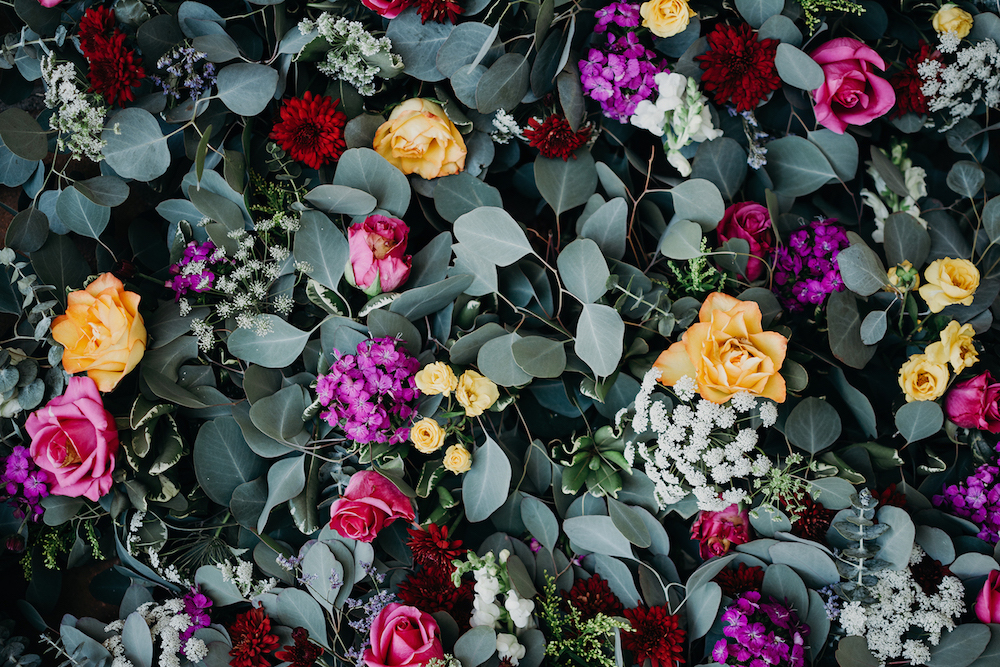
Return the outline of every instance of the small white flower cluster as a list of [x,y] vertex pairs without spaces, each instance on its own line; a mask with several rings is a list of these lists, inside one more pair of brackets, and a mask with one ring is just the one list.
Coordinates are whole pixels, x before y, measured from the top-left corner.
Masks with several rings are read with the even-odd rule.
[[242,595],[246,598],[258,596],[268,592],[277,586],[277,581],[274,577],[267,580],[254,580],[253,575],[253,565],[247,561],[239,560],[235,569],[230,562],[219,563],[215,566],[221,570],[224,582],[230,582],[234,583]]
[[526,648],[517,640],[520,633],[536,626],[533,616],[535,605],[533,600],[519,597],[510,582],[504,565],[511,554],[505,549],[499,553],[499,563],[491,552],[480,558],[473,552],[468,552],[468,560],[456,569],[452,579],[458,581],[463,573],[471,571],[475,579],[474,613],[470,622],[471,627],[486,626],[499,630],[508,629],[508,633],[498,632],[496,649],[501,660],[505,659],[516,666],[526,653]]
[[496,143],[501,144],[507,144],[512,138],[522,138],[522,130],[514,117],[503,108],[497,110],[492,121],[495,131],[490,134],[491,139]]
[[152,569],[169,582],[187,585],[191,585],[190,581],[182,577],[174,564],[169,564],[162,568],[159,553],[152,547],[148,547],[146,551]]
[[921,213],[916,201],[927,195],[925,180],[927,175],[924,169],[913,165],[911,159],[905,156],[905,145],[898,144],[893,147],[891,155],[887,155],[903,175],[908,196],[900,197],[889,188],[874,165],[868,167],[867,172],[874,182],[874,191],[862,189],[860,193],[866,205],[874,210],[876,228],[872,233],[872,239],[878,243],[883,243],[885,223],[889,215],[896,212],[906,212],[915,218],[926,230],[927,222],[920,217]]
[[746,391],[735,395],[728,404],[718,404],[702,399],[694,402],[696,382],[685,375],[674,385],[674,391],[681,403],[670,411],[667,403],[653,399],[653,391],[661,372],[654,367],[645,375],[636,400],[632,428],[638,434],[652,433],[641,443],[627,442],[624,455],[632,466],[638,453],[646,473],[655,485],[655,497],[661,510],[680,501],[691,492],[697,498],[699,510],[719,511],[748,499],[747,490],[730,485],[734,480],[765,477],[771,469],[770,459],[761,452],[754,459],[748,455],[756,449],[758,439],[756,429],[739,427],[738,422],[751,420],[756,412],[765,427],[772,426],[778,417],[774,403],[760,401]]
[[[840,622],[848,636],[865,636],[870,652],[884,665],[887,660],[901,656],[914,665],[926,664],[930,657],[930,647],[938,645],[942,631],[950,631],[956,626],[955,620],[965,612],[964,587],[961,581],[953,576],[944,576],[935,594],[927,595],[915,580],[909,567],[903,570],[884,570],[873,573],[879,581],[870,589],[876,600],[867,606],[856,600],[845,605],[840,612]],[[909,562],[911,566],[923,560],[924,551],[915,544]],[[916,629],[924,639],[907,639]]]
[[[404,65],[401,56],[391,52],[392,46],[389,38],[372,36],[361,22],[353,21],[324,12],[317,20],[302,20],[297,27],[302,34],[308,34],[315,31],[318,37],[328,42],[330,46],[325,61],[317,63],[317,69],[332,78],[343,80],[355,87],[362,96],[370,96],[376,93],[374,82],[375,77],[390,78],[402,71]],[[301,50],[296,59],[302,56]]]
[[[189,628],[191,621],[186,613],[183,598],[173,598],[159,605],[149,601],[135,609],[149,627],[151,635],[160,641],[159,667],[180,667],[181,663],[180,651],[183,647],[185,657],[193,663],[198,663],[208,655],[208,648],[203,640],[193,637],[188,638],[182,646],[180,634]],[[126,655],[122,634],[125,621],[117,620],[106,626],[104,631],[113,634],[102,644],[113,656],[112,667],[135,667]]]
[[57,64],[53,56],[42,58],[41,65],[42,77],[46,87],[45,104],[54,111],[49,120],[50,128],[57,131],[57,151],[68,149],[76,159],[84,158],[97,162],[103,160],[102,151],[106,143],[101,137],[108,109],[99,95],[86,93],[87,86],[78,81],[75,65],[69,62]]
[[691,165],[679,150],[691,144],[711,140],[722,136],[722,130],[714,128],[707,97],[702,94],[696,80],[676,72],[658,74],[653,78],[659,94],[655,103],[645,100],[639,102],[630,121],[632,125],[664,138],[664,148],[667,153],[668,162],[684,176],[691,175]]
[[959,50],[957,41],[949,36],[955,33],[943,33],[937,48],[944,53],[955,53],[955,62],[947,65],[935,59],[929,59],[920,63],[917,69],[923,83],[921,89],[928,100],[928,110],[933,111],[947,111],[951,120],[938,130],[943,132],[951,128],[960,120],[972,115],[981,101],[991,108],[1000,105],[1000,50],[994,40],[987,39]]

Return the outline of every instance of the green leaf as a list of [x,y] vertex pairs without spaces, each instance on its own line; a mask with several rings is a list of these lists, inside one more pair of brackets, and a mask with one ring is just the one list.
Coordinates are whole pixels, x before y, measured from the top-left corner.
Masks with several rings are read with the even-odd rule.
[[669,191],[672,197],[675,215],[676,219],[688,220],[698,223],[705,232],[710,231],[716,228],[719,221],[723,218],[725,211],[725,204],[718,187],[708,180],[692,178],[674,187]]
[[515,362],[524,372],[533,377],[540,378],[556,378],[562,375],[566,368],[566,354],[563,342],[537,336],[526,336],[514,340],[511,346],[511,350]]
[[62,235],[49,234],[41,248],[30,254],[32,266],[42,283],[55,286],[53,297],[59,300],[61,304],[66,304],[66,288],[80,289],[90,272],[89,266],[72,240]]
[[410,197],[410,187],[405,175],[371,148],[357,148],[347,150],[340,158],[332,184],[351,187],[368,193],[375,197],[379,207],[398,217],[403,216],[408,208]]
[[842,667],[879,667],[884,663],[871,655],[867,645],[867,641],[864,637],[858,636],[846,636],[838,642],[836,654],[837,663]]
[[616,197],[602,205],[591,215],[584,222],[580,230],[580,237],[593,240],[598,246],[605,257],[620,260],[624,255],[626,247],[627,219],[628,207],[623,197]]
[[94,203],[102,206],[111,207],[119,206],[126,201],[130,193],[129,185],[121,179],[115,176],[106,175],[78,181],[74,185],[80,192]]
[[110,117],[101,135],[106,144],[103,151],[107,165],[123,178],[149,182],[164,174],[170,166],[171,159],[166,140],[161,131],[158,122],[149,112],[137,107],[130,107],[117,112]]
[[852,291],[862,296],[870,296],[889,284],[886,271],[877,255],[866,245],[862,243],[857,243],[841,251],[837,256],[836,261],[845,285]]
[[911,518],[906,510],[893,506],[883,506],[876,514],[879,523],[889,524],[890,529],[876,539],[876,544],[880,547],[879,558],[891,564],[894,569],[903,569],[908,563],[909,557],[912,552],[915,535],[915,527]]
[[515,220],[503,208],[484,206],[462,215],[454,223],[454,234],[458,241],[469,250],[499,266],[507,266],[533,251],[524,232]]
[[256,63],[236,63],[222,68],[218,73],[216,83],[219,95],[226,107],[238,115],[252,117],[261,113],[272,99],[279,81],[278,71],[268,66]]
[[456,275],[473,275],[473,281],[464,292],[471,296],[481,296],[499,292],[497,267],[492,260],[473,250],[464,244],[453,244],[452,247],[455,257],[452,273]]
[[436,67],[441,74],[450,79],[462,68],[476,61],[482,47],[488,49],[483,53],[484,59],[488,52],[492,56],[487,62],[492,62],[503,50],[491,26],[477,22],[469,21],[458,24],[450,33],[436,55]]
[[913,401],[902,406],[896,413],[894,418],[896,427],[901,435],[910,443],[932,436],[939,432],[944,423],[944,415],[939,404],[932,401]]
[[807,586],[813,588],[820,588],[840,581],[840,577],[834,560],[826,553],[820,549],[809,544],[798,542],[780,542],[771,546],[768,551],[771,556],[773,563],[783,563],[793,569],[802,579]]
[[826,613],[825,602],[815,590],[808,589],[809,603],[809,612],[805,620],[806,625],[810,626],[809,645],[810,657],[815,661],[816,657],[825,646],[831,623]]
[[836,510],[846,509],[851,506],[851,497],[855,492],[854,486],[845,479],[838,477],[830,477],[809,481],[809,488],[811,497],[827,509]]
[[973,161],[959,161],[952,165],[945,181],[951,190],[964,197],[973,198],[983,187],[985,183],[985,175],[981,167]]
[[422,343],[420,333],[412,323],[404,317],[400,315],[378,307],[369,313],[367,323],[372,337],[398,337],[402,339],[406,350],[414,356],[418,355],[422,347]]
[[476,362],[479,350],[488,341],[507,334],[506,330],[494,322],[487,322],[486,324],[459,338],[452,346],[449,351],[449,358],[452,363],[460,365],[466,365]]
[[825,80],[824,72],[818,63],[809,56],[791,44],[782,43],[777,46],[775,65],[779,76],[783,82],[793,87],[807,91],[812,91],[822,86]]
[[877,310],[869,313],[864,319],[861,324],[860,333],[862,341],[865,345],[874,345],[881,341],[885,335],[887,330],[887,316],[885,311]]
[[461,661],[462,667],[477,667],[488,660],[497,652],[497,633],[491,626],[481,625],[469,630],[459,637],[454,646],[454,655]]
[[262,476],[240,485],[233,492],[229,507],[233,517],[241,527],[251,531],[257,531],[257,524],[267,499],[267,484],[266,479]]
[[[437,67],[437,54],[456,27],[450,23],[441,23],[434,21],[423,23],[415,8],[411,7],[402,12],[389,22],[386,35],[392,42],[392,50],[403,58],[404,66],[404,73],[421,81],[433,82],[443,80],[445,76]],[[483,48],[489,48],[485,43]]]
[[310,403],[310,397],[304,388],[299,385],[292,385],[279,390],[273,394],[262,397],[255,401],[250,408],[249,415],[255,427],[265,434],[278,441],[291,444],[304,429],[303,413]]
[[210,62],[215,63],[225,63],[240,57],[239,48],[235,41],[228,34],[222,33],[217,34],[203,35],[194,38],[192,45],[195,50],[206,54],[205,59]]
[[309,267],[305,273],[326,287],[336,291],[350,257],[349,243],[342,233],[325,214],[314,211],[306,211],[302,213],[300,229],[295,233],[293,252],[295,260],[308,263]]
[[885,223],[884,238],[884,246],[889,266],[895,266],[909,260],[914,267],[921,267],[927,258],[931,248],[931,238],[927,231],[916,218],[905,212],[896,212],[889,215]]
[[370,194],[356,188],[339,185],[323,184],[312,189],[305,197],[306,201],[325,213],[331,214],[358,215],[366,215],[372,212],[378,204],[376,198]]
[[527,384],[532,380],[532,376],[523,370],[517,363],[513,350],[513,344],[521,337],[514,332],[488,341],[480,348],[477,358],[477,365],[482,373],[496,384],[506,387],[520,386]]
[[188,187],[188,195],[191,201],[200,213],[225,227],[226,232],[244,230],[244,221],[240,207],[225,197],[205,189],[193,185]]
[[152,634],[150,628],[142,614],[138,612],[133,612],[126,617],[122,630],[121,638],[124,649],[125,657],[137,667],[152,667],[154,650]]
[[875,353],[877,346],[867,346],[862,342],[860,334],[861,319],[857,309],[856,299],[853,294],[845,290],[841,292],[835,292],[830,295],[827,307],[828,326],[828,334],[831,350],[837,358],[853,368],[863,369]]
[[195,157],[196,177],[198,182],[200,182],[203,174],[209,141],[211,137],[212,126],[210,123],[202,134],[201,138],[198,143],[195,153]]
[[308,593],[299,589],[290,588],[282,591],[270,605],[265,604],[266,611],[282,625],[294,628],[303,627],[308,631],[310,639],[329,649],[325,619],[321,606]]
[[611,556],[616,556],[626,558],[634,558],[630,542],[615,525],[611,516],[589,515],[566,519],[563,524],[563,530],[576,548],[589,552]]
[[652,542],[650,534],[639,512],[634,508],[619,501],[609,495],[607,498],[609,515],[614,525],[630,543],[641,548],[648,548]]
[[941,634],[940,643],[930,649],[931,658],[924,664],[928,667],[968,667],[983,654],[991,640],[991,628],[986,625],[973,623],[966,623],[958,626],[949,632]]
[[850,133],[838,134],[824,128],[819,130],[808,132],[808,139],[818,146],[830,163],[838,177],[841,181],[846,182],[853,179],[857,171],[859,160],[859,150],[857,142]]
[[0,141],[0,184],[10,187],[16,187],[25,183],[36,170],[39,162],[26,160],[17,156]]
[[722,589],[716,582],[709,582],[705,585],[700,587],[689,595],[685,604],[687,612],[689,638],[693,640],[703,637],[709,630],[714,622],[720,608],[722,596]]
[[663,238],[660,249],[664,256],[672,259],[683,260],[693,259],[702,255],[701,245],[702,227],[697,223],[687,220],[678,220],[671,224]]
[[193,459],[198,482],[210,499],[219,504],[228,507],[234,491],[238,486],[259,476],[267,470],[267,463],[251,451],[234,419],[230,417],[219,417],[202,425],[196,438],[193,451]]
[[624,563],[617,559],[598,553],[593,558],[596,573],[606,580],[615,595],[629,608],[633,608],[639,605],[640,599],[630,570]]
[[720,138],[701,143],[693,160],[691,178],[707,180],[715,185],[726,201],[733,201],[744,182],[747,172],[747,154],[735,139],[728,137]]
[[514,109],[528,91],[530,71],[530,64],[524,56],[518,53],[506,53],[495,62],[479,80],[476,90],[476,107],[481,114],[489,114],[501,109]]
[[776,193],[790,197],[804,196],[816,191],[836,175],[828,160],[817,146],[804,138],[796,136],[788,136],[768,143],[767,164],[766,169],[773,181]]
[[977,660],[973,663],[972,667],[991,667],[1000,661],[1000,625],[994,623],[988,626],[991,633],[991,638],[987,647]]
[[37,121],[27,112],[18,108],[9,108],[0,113],[0,138],[9,150],[20,158],[36,162],[45,158],[48,153],[48,143],[46,135]]
[[574,349],[576,353],[593,371],[597,377],[607,377],[614,373],[622,356],[625,327],[619,312],[608,306],[588,303],[583,305],[583,309],[577,324],[576,338]]
[[486,519],[506,502],[512,474],[511,465],[506,455],[496,442],[486,435],[484,444],[477,448],[474,454],[471,468],[465,475],[462,485],[462,496],[466,517],[471,522],[479,522]]
[[[345,565],[340,562],[329,545],[322,542],[315,542],[305,553],[301,564],[303,578],[311,581],[307,585],[308,591],[321,605],[331,612],[334,608],[338,594],[343,587],[350,584],[345,577]],[[341,584],[334,589],[331,580],[334,575]],[[266,520],[266,514],[261,516]]]
[[291,458],[285,459],[274,462],[268,471],[267,476],[268,494],[266,502],[257,523],[257,532],[263,532],[272,508],[293,498],[304,490],[306,480],[304,466],[305,454]]
[[56,212],[59,218],[69,230],[97,240],[106,228],[110,219],[110,208],[98,205],[94,203],[73,186],[69,186],[59,194],[56,204]]
[[499,190],[464,171],[457,174],[437,179],[433,197],[436,211],[446,220],[453,223],[461,216],[480,207],[491,207],[502,208],[503,203]]
[[546,158],[539,156],[534,163],[534,176],[536,186],[544,199],[552,208],[557,215],[577,206],[583,205],[596,190],[598,179],[595,162],[589,151],[580,150],[575,153],[576,159],[564,161],[558,158]]
[[558,521],[550,508],[541,501],[533,496],[525,496],[522,501],[520,509],[523,523],[532,536],[540,542],[543,546],[551,551],[555,550],[560,533]]
[[[762,597],[773,596],[779,600],[787,599],[789,606],[803,618],[808,612],[808,595],[806,587],[802,580],[792,568],[782,563],[775,563],[766,568],[764,579],[761,590]],[[775,544],[771,548],[779,546]]]
[[474,280],[473,276],[465,275],[456,275],[436,283],[413,289],[407,289],[388,306],[390,311],[398,313],[410,321],[414,321],[437,312],[454,302],[456,298],[470,287]]
[[49,224],[47,216],[33,206],[29,207],[17,213],[11,221],[4,240],[6,246],[23,253],[32,253],[40,249],[45,242],[49,232]]
[[909,192],[904,177],[898,166],[893,163],[880,149],[873,144],[870,147],[871,163],[891,191],[899,197],[909,197]]
[[995,570],[1000,570],[1000,566],[994,558],[990,555],[974,552],[969,552],[960,555],[948,566],[952,574],[964,581],[977,577],[986,576],[991,572]]
[[750,24],[753,28],[760,28],[763,23],[773,16],[780,14],[784,6],[783,0],[736,0],[736,9],[746,22]]
[[585,303],[593,303],[607,292],[607,281],[610,275],[606,260],[597,244],[589,239],[577,239],[567,245],[557,257],[557,267],[562,280],[569,292]]
[[827,402],[814,397],[810,397],[805,399],[796,406],[789,415],[785,423],[785,433],[792,444],[814,454],[833,444],[841,434],[842,424],[837,410]]
[[310,333],[298,329],[275,315],[265,314],[257,317],[265,318],[270,329],[269,333],[261,336],[251,329],[237,328],[227,339],[227,346],[231,354],[242,360],[269,368],[283,368],[295,361],[304,349]]
[[988,200],[982,211],[982,218],[983,224],[991,242],[996,243],[1000,240],[1000,196],[995,196]]

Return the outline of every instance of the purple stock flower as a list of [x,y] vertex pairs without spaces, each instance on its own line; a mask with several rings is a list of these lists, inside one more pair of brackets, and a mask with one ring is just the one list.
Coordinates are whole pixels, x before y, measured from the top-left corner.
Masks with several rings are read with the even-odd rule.
[[820,307],[831,292],[845,290],[836,260],[839,251],[850,245],[845,230],[832,219],[814,221],[792,233],[786,245],[777,248],[774,255],[774,279],[772,288],[784,308],[792,312],[803,312],[807,305]]
[[165,286],[174,290],[176,301],[190,292],[202,293],[211,289],[215,281],[215,274],[210,270],[210,266],[225,261],[223,257],[216,253],[217,249],[213,242],[209,241],[202,243],[191,241],[186,246],[181,260],[170,267],[170,273],[175,276],[165,281]]
[[614,2],[595,12],[598,22],[594,29],[594,33],[605,33],[611,25],[626,28],[638,27],[641,21],[640,8],[639,3]]
[[999,467],[989,464],[983,464],[963,482],[943,488],[943,495],[937,495],[932,498],[934,504],[955,515],[970,520],[981,529],[977,537],[995,545],[1000,539],[1000,486],[993,484],[1000,471]]
[[51,481],[48,473],[38,468],[31,457],[28,449],[22,446],[15,446],[4,462],[3,473],[0,477],[0,500],[6,500],[14,508],[13,515],[20,519],[25,517],[37,523],[44,511],[40,500],[50,494],[48,485]]
[[202,593],[199,586],[192,586],[183,598],[185,608],[184,612],[190,620],[190,625],[180,633],[181,649],[181,654],[184,654],[184,644],[198,629],[210,626],[211,619],[207,611],[213,604],[211,599]]
[[647,99],[656,90],[654,78],[657,73],[668,71],[665,60],[657,58],[655,53],[640,43],[636,34],[630,32],[619,37],[608,32],[605,43],[590,49],[586,60],[579,61],[579,65],[584,94],[599,102],[604,115],[621,123],[626,123],[640,101]]
[[803,667],[805,639],[810,631],[809,627],[800,621],[795,611],[773,597],[767,602],[760,603],[760,593],[751,591],[741,594],[724,611],[722,617],[724,638],[717,641],[713,647],[712,658],[720,664],[749,667]]

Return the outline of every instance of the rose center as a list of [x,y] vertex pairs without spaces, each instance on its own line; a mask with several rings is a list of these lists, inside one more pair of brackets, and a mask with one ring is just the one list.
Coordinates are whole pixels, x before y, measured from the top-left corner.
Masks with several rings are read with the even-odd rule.
[[375,259],[378,260],[384,259],[398,244],[398,242],[393,242],[380,235],[372,234],[367,237],[367,243],[372,252]]

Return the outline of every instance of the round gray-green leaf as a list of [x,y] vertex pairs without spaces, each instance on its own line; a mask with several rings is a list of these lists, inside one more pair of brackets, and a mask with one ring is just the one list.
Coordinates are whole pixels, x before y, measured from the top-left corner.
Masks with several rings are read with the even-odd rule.
[[851,506],[850,498],[855,492],[854,486],[845,479],[838,477],[829,477],[809,482],[809,488],[812,498],[817,501],[824,507],[831,510],[838,510],[845,509]]
[[638,511],[634,508],[619,501],[609,495],[607,498],[609,515],[616,528],[624,535],[629,542],[641,548],[648,548],[652,542],[649,530]]
[[458,638],[454,646],[454,655],[460,660],[463,667],[477,667],[491,658],[497,650],[497,638],[496,631],[489,626],[481,625],[471,629]]
[[772,178],[777,194],[793,197],[804,196],[816,191],[836,175],[830,163],[818,147],[804,138],[796,136],[788,136],[776,140],[767,144],[768,153],[766,171]]
[[761,592],[766,595],[770,595],[780,600],[786,597],[791,607],[802,617],[806,615],[808,608],[808,594],[804,583],[794,570],[787,565],[780,563],[774,563],[766,569]]
[[574,349],[576,353],[594,372],[597,377],[607,377],[614,373],[622,356],[625,328],[624,323],[619,313],[610,306],[588,303],[583,305],[583,310],[578,321]]
[[678,220],[671,224],[661,242],[660,251],[667,257],[672,259],[685,260],[693,259],[702,255],[701,242],[703,232],[702,226],[695,222],[687,220]]
[[555,378],[560,376],[566,368],[566,354],[563,342],[537,336],[526,336],[513,341],[511,348],[515,362],[524,372],[533,377],[544,378]]
[[228,507],[234,490],[242,484],[258,477],[267,470],[267,463],[249,448],[238,425],[232,417],[221,417],[202,425],[198,432],[193,449],[193,458],[198,482],[210,499],[219,504]]
[[713,183],[705,179],[691,178],[670,190],[674,205],[675,218],[697,222],[705,232],[715,229],[725,212],[725,204],[718,187]]
[[263,532],[272,508],[295,497],[303,490],[306,481],[304,467],[305,454],[294,457],[280,460],[272,464],[267,474],[268,495],[266,502],[258,520],[257,527],[258,532]]
[[767,19],[758,31],[758,40],[775,39],[781,42],[790,44],[797,47],[802,44],[802,34],[791,19],[785,16],[778,14]]
[[949,632],[941,635],[940,643],[930,649],[931,658],[924,664],[928,667],[966,667],[976,661],[989,645],[991,638],[991,629],[988,625],[969,623],[957,626]]
[[[295,234],[293,254],[296,261],[305,262],[309,265],[306,274],[328,288],[336,290],[343,275],[350,256],[349,245],[342,232],[323,214],[316,211],[307,211],[302,214],[300,228]],[[319,186],[323,187],[338,187],[336,186]]]
[[482,257],[487,258],[498,266],[508,266],[532,251],[524,232],[515,220],[502,208],[490,206],[482,206],[458,217],[455,222],[453,231],[458,241],[469,249]]
[[619,260],[624,256],[626,247],[627,223],[628,208],[623,197],[616,197],[602,205],[591,215],[584,222],[580,231],[580,236],[585,238],[592,239],[599,247],[604,256],[614,259]]
[[534,175],[536,187],[557,215],[577,206],[583,205],[596,190],[598,178],[595,162],[589,151],[578,151],[575,159],[566,161],[556,158],[546,158],[539,156],[534,163]]
[[394,53],[398,53],[403,59],[405,73],[421,81],[433,82],[442,80],[446,77],[437,67],[437,54],[455,28],[453,24],[444,24],[433,21],[423,23],[415,8],[410,7],[390,21],[386,34],[392,43]]
[[953,164],[946,178],[946,183],[951,190],[965,197],[972,198],[980,191],[985,183],[985,174],[979,165],[970,161],[960,161]]
[[219,71],[216,82],[220,97],[225,105],[232,111],[242,116],[255,116],[263,111],[275,93],[279,78],[278,72],[270,67],[256,63],[238,63],[224,67]]
[[318,186],[309,192],[305,197],[308,202],[325,213],[351,215],[367,215],[375,209],[378,203],[375,197],[368,193],[358,189],[341,185],[324,184]]
[[889,284],[886,271],[879,257],[866,245],[861,242],[839,252],[836,260],[844,283],[850,290],[862,296],[870,296]]
[[515,107],[528,91],[530,71],[530,65],[523,55],[515,53],[507,53],[500,57],[479,80],[476,91],[476,106],[479,112],[485,114],[493,113],[499,109],[510,109]]
[[559,537],[559,523],[551,509],[540,500],[532,496],[526,496],[522,501],[520,510],[522,520],[529,532],[547,549],[554,550]]
[[463,171],[457,174],[438,179],[433,196],[435,208],[442,217],[453,223],[461,216],[480,207],[486,206],[500,208],[503,204],[499,191],[494,187]]
[[523,370],[517,363],[513,350],[513,345],[519,338],[518,334],[512,333],[488,341],[480,348],[477,358],[477,364],[481,372],[498,385],[507,387],[524,385],[531,381],[532,376]]
[[46,135],[37,121],[24,110],[17,108],[9,108],[0,113],[0,138],[9,150],[19,157],[33,162],[45,158],[48,152],[48,143]]
[[130,107],[112,115],[101,135],[106,144],[103,151],[106,162],[119,176],[146,182],[153,180],[166,172],[170,165],[170,154],[166,141],[155,118],[146,110],[136,107]]
[[982,213],[983,224],[991,242],[995,243],[1000,241],[1000,196],[995,196],[988,201],[984,207]]
[[594,553],[627,558],[634,558],[630,543],[626,537],[618,530],[610,516],[595,515],[575,517],[566,520],[563,525],[563,530],[577,548]]
[[766,20],[774,16],[780,14],[784,6],[783,0],[736,0],[736,6],[737,10],[747,23],[754,28],[760,28]]
[[230,353],[242,360],[269,368],[283,368],[291,364],[303,350],[309,337],[309,332],[299,330],[276,315],[267,314],[257,316],[266,319],[270,328],[270,332],[262,336],[249,329],[239,328],[230,335],[227,342]]
[[805,399],[796,406],[789,415],[785,424],[785,433],[788,439],[792,444],[809,452],[815,454],[834,443],[840,435],[842,430],[842,425],[840,417],[836,409],[828,403],[813,396]]
[[111,209],[94,203],[73,186],[69,186],[60,193],[56,205],[56,212],[59,218],[69,230],[97,240],[106,228],[109,221]]
[[721,587],[716,582],[709,582],[691,593],[686,602],[689,635],[692,640],[700,638],[708,632],[714,622],[721,603],[722,593]]
[[873,345],[878,343],[885,336],[887,329],[887,317],[885,311],[877,310],[869,313],[862,322],[860,331],[862,342],[866,345]]
[[782,81],[796,88],[808,91],[814,90],[822,85],[825,79],[822,68],[810,57],[796,47],[786,43],[780,43],[777,48],[775,59],[775,66]]
[[512,472],[510,463],[502,449],[487,435],[485,443],[475,450],[471,469],[465,475],[462,486],[462,499],[467,519],[472,522],[479,522],[486,519],[506,502]]
[[914,442],[934,435],[942,428],[944,421],[944,416],[939,404],[932,401],[914,401],[903,405],[895,414],[895,424],[900,434],[906,439],[907,443]]
[[378,207],[384,209],[393,215],[401,217],[406,213],[410,200],[410,186],[404,174],[371,148],[357,148],[346,150],[339,160],[332,184],[351,187],[368,193],[375,197],[378,203]]
[[557,265],[560,277],[568,290],[575,296],[585,303],[593,303],[607,291],[607,280],[611,276],[605,258],[597,244],[590,239],[580,238],[568,244],[557,257]]

